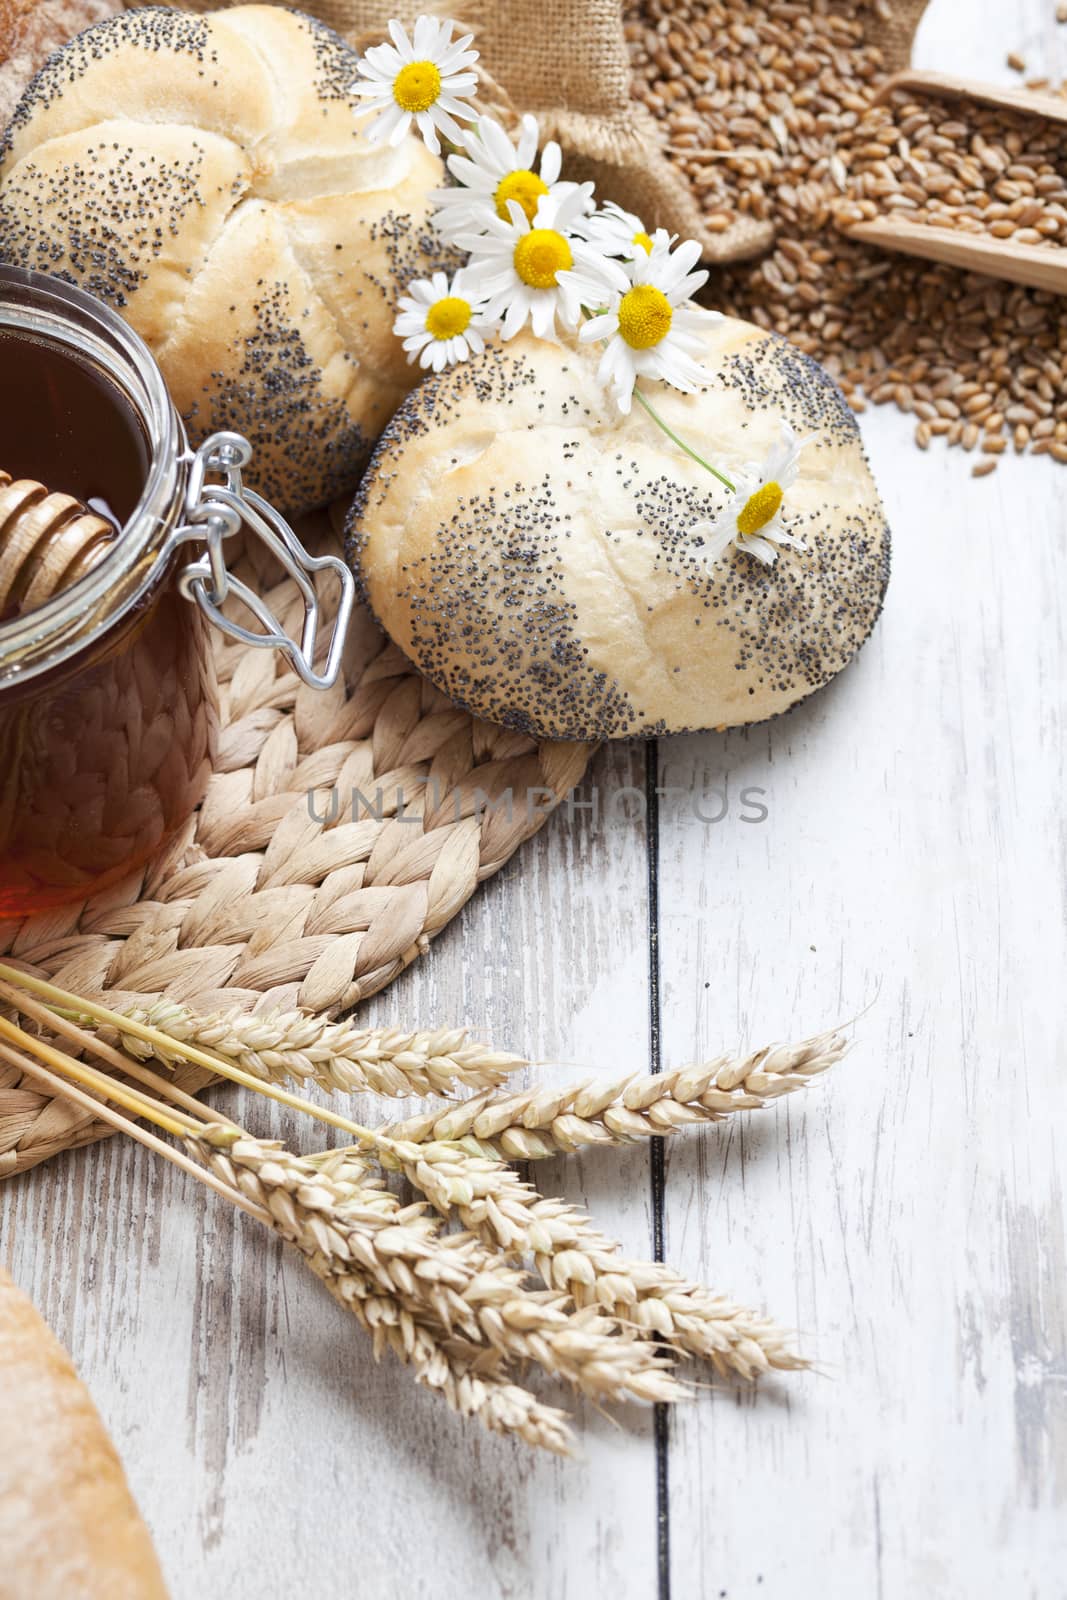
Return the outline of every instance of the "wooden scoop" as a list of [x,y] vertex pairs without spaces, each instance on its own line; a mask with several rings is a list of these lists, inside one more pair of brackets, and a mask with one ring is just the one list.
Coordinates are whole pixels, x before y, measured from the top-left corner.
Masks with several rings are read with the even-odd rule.
[[[897,210],[874,220],[841,225],[848,236],[888,249],[1061,294],[1067,294],[1067,249],[1014,242],[910,220]],[[1067,125],[1067,99],[1036,91],[997,88],[931,72],[906,71],[889,78],[873,99],[876,104],[901,89],[942,99],[962,99]]]

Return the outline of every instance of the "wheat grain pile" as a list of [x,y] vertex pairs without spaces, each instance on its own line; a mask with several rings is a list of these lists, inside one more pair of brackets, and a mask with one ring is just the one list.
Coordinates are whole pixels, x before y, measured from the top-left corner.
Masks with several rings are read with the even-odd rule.
[[[788,337],[833,372],[854,407],[889,402],[916,417],[915,441],[925,449],[934,437],[980,454],[975,474],[989,473],[1005,450],[1045,454],[1067,463],[1067,331],[1056,296],[880,251],[844,237],[836,222],[848,219],[852,168],[869,175],[871,160],[904,161],[899,146],[870,138],[869,101],[886,76],[882,55],[868,37],[876,7],[857,0],[751,0],[630,0],[625,17],[635,94],[663,124],[669,152],[696,191],[711,230],[723,229],[738,211],[769,220],[776,227],[776,245],[763,257],[714,272],[707,294],[714,304]],[[967,178],[982,149],[998,149],[998,132],[984,117],[980,128],[957,133],[958,149],[941,152],[941,162]],[[870,154],[872,142],[884,145],[889,155]],[[907,180],[924,188],[913,170]]]

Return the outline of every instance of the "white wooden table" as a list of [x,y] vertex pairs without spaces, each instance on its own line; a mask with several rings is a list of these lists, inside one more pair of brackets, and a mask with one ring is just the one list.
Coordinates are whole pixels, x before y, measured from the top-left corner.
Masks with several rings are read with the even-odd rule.
[[[75,1355],[122,1453],[178,1600],[209,1592],[235,1600],[291,1595],[644,1600],[1061,1597],[1067,1593],[1067,1351],[1063,1133],[1063,715],[1066,473],[1046,460],[1006,460],[992,480],[973,481],[962,453],[915,452],[906,419],[886,411],[863,421],[896,539],[888,604],[873,639],[844,677],[795,714],[750,732],[604,749],[582,796],[600,791],[602,815],[559,816],[467,909],[419,965],[368,1009],[372,1019],[470,1024],[476,1033],[556,1062],[546,1073],[683,1064],[735,1044],[796,1037],[859,1013],[852,1056],[805,1095],[671,1146],[658,1179],[647,1152],[596,1154],[543,1174],[587,1203],[635,1251],[648,1252],[658,1226],[672,1262],[799,1329],[819,1371],[746,1392],[710,1387],[659,1430],[648,1413],[615,1424],[579,1407],[585,1457],[574,1464],[536,1458],[461,1425],[394,1366],[374,1367],[362,1338],[303,1268],[248,1221],[140,1149],[112,1140],[0,1186],[0,1253]],[[1067,29],[1054,28],[1051,0],[937,0],[920,36],[917,63],[1005,80],[1004,51],[1021,47],[1032,67],[1067,68]],[[645,820],[602,814],[613,791],[684,789]],[[718,825],[694,815],[696,798],[726,784],[730,810]],[[766,822],[742,821],[743,787],[765,788]],[[257,1128],[284,1127],[257,1105]]]

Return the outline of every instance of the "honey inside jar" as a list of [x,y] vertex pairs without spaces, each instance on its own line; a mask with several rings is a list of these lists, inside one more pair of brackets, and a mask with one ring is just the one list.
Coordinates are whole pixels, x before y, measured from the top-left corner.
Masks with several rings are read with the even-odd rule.
[[47,341],[0,329],[0,465],[12,478],[33,480],[74,497],[90,510],[109,518],[119,530],[133,513],[147,478],[149,455],[147,440],[135,417],[114,384],[85,361]]
[[[29,672],[5,648],[5,625],[30,623],[39,612],[22,604],[60,535],[52,532],[16,552],[20,572],[0,615],[0,918],[20,917],[93,894],[149,859],[186,822],[202,795],[211,771],[217,726],[213,668],[207,628],[198,608],[178,594],[172,569],[153,572],[130,603],[117,602],[114,620],[96,618],[84,641],[41,670]],[[63,347],[7,330],[0,332],[0,466],[14,480],[32,479],[94,513],[95,537],[66,587],[74,606],[86,571],[104,564],[139,502],[149,466],[149,446],[135,413],[115,384]],[[18,518],[0,522],[0,561],[6,538],[14,539]]]

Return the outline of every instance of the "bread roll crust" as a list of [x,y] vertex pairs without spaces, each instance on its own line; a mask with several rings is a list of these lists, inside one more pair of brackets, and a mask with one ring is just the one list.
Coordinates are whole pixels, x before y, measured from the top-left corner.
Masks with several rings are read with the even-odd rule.
[[407,399],[381,441],[348,522],[348,549],[367,601],[388,633],[436,685],[477,715],[543,737],[582,739],[670,733],[760,721],[787,709],[832,678],[861,646],[879,613],[888,576],[889,532],[851,412],[827,373],[785,341],[732,318],[708,326],[704,359],[715,378],[698,396],[655,385],[655,404],[671,427],[729,473],[767,455],[783,417],[802,435],[818,435],[802,452],[798,482],[788,491],[790,525],[809,545],[806,555],[785,548],[772,568],[733,548],[709,570],[693,528],[723,507],[727,492],[666,439],[639,407],[622,419],[595,380],[596,355],[523,337],[426,382]]
[[410,280],[448,262],[429,221],[429,192],[444,179],[441,163],[413,136],[397,147],[371,145],[360,131],[368,116],[351,89],[357,57],[344,41],[314,19],[282,7],[253,5],[201,16],[154,7],[137,9],[87,30],[48,63],[24,95],[0,152],[0,257],[80,284],[121,311],[154,351],[195,443],[218,427],[246,432],[256,450],[248,480],[288,513],[351,490],[381,428],[418,376],[392,332],[396,301]]
[[89,1396],[66,1353],[31,1304],[0,1267],[0,1552],[0,1600],[87,1600],[91,1596],[107,1596],[107,1600],[166,1600],[167,1593],[151,1541],[130,1495],[122,1466]]

